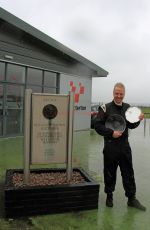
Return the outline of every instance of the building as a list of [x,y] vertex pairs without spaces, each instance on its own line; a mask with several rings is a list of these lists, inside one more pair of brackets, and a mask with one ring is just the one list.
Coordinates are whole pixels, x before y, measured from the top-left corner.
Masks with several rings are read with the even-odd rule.
[[106,77],[109,73],[82,56],[63,45],[20,19],[1,8],[0,9],[0,136],[2,137],[19,135],[23,134],[23,119],[24,97],[25,89],[29,88],[33,90],[33,92],[40,92],[56,94],[67,94],[69,90],[75,91],[75,106],[76,110],[75,115],[75,130],[84,130],[90,128],[90,107],[91,97],[92,77]]

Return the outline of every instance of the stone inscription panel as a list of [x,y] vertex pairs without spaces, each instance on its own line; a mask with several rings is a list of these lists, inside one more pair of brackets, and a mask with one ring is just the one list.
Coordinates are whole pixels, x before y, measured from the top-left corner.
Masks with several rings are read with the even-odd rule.
[[68,101],[69,99],[67,95],[59,95],[37,94],[32,94],[32,107],[31,130],[31,163],[34,164],[61,163],[65,163],[67,155],[67,141],[68,119]]

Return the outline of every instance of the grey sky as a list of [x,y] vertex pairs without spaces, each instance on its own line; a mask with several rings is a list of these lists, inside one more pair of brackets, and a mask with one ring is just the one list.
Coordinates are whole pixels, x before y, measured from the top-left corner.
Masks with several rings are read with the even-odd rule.
[[0,0],[0,6],[53,38],[89,59],[109,72],[108,78],[93,78],[92,95],[92,101],[109,102],[112,98],[112,90],[115,83],[119,81],[123,82],[126,87],[126,94],[125,101],[132,103],[148,103],[150,106],[150,69],[149,65],[150,55],[150,28],[149,24],[150,20],[150,0],[65,0],[28,0],[24,1],[16,0]]

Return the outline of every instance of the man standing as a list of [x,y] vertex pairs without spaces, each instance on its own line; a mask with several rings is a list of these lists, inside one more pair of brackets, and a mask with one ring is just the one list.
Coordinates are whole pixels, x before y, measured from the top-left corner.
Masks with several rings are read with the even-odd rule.
[[[116,181],[116,176],[118,165],[120,168],[122,179],[123,186],[125,191],[125,195],[128,199],[127,205],[144,211],[147,209],[136,199],[136,187],[134,175],[134,171],[132,161],[132,154],[130,146],[128,140],[128,129],[133,129],[137,127],[140,123],[144,116],[143,112],[139,117],[139,121],[135,123],[131,123],[126,120],[125,115],[126,110],[131,106],[123,101],[125,94],[125,86],[121,83],[116,83],[113,90],[113,101],[107,104],[100,107],[95,124],[95,129],[98,134],[104,136],[104,147],[103,151],[104,159],[104,180],[105,186],[104,190],[107,195],[106,202],[106,206],[113,207],[113,193],[115,189]],[[113,130],[110,128],[106,128],[105,123],[107,119],[110,115],[114,115],[115,114],[121,115],[124,119],[126,123],[126,127],[124,132],[117,130]]]

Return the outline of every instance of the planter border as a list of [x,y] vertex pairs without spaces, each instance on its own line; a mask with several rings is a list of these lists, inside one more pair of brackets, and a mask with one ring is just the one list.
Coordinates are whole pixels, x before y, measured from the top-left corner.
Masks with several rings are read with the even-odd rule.
[[[73,171],[81,172],[79,173],[84,177],[85,181],[84,183],[72,184],[53,185],[39,186],[33,186],[15,187],[12,183],[12,178],[14,173],[23,173],[23,169],[8,169],[6,172],[5,184],[4,188],[5,200],[5,216],[8,218],[12,218],[26,216],[30,216],[46,214],[50,214],[68,212],[72,211],[89,210],[98,208],[98,203],[99,191],[100,185],[86,173],[83,169],[79,168],[74,168]],[[62,172],[66,172],[66,168],[56,168],[50,169],[46,168],[44,169],[31,169],[30,172],[39,173]]]

